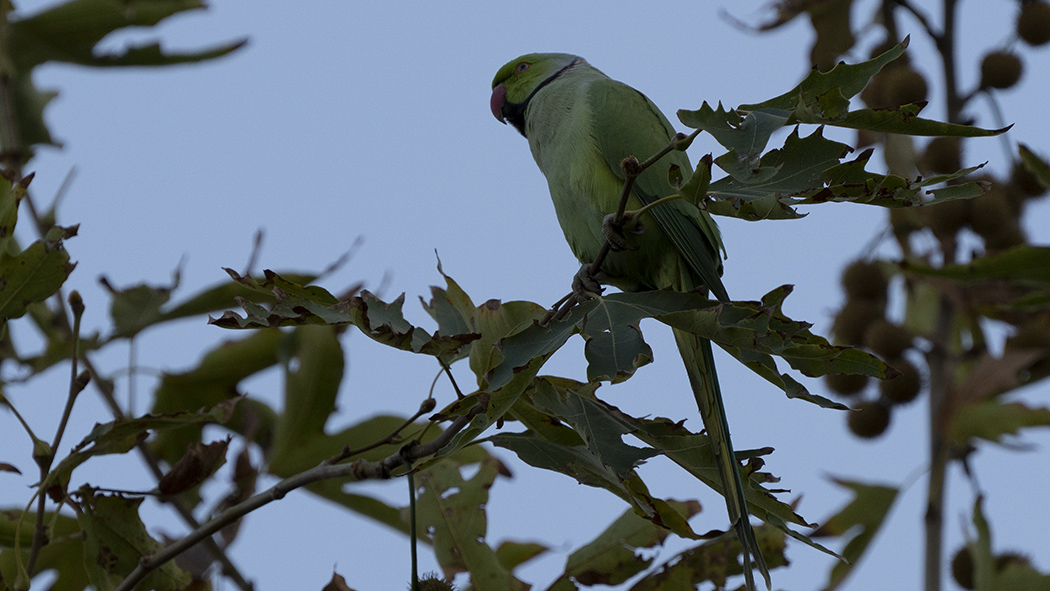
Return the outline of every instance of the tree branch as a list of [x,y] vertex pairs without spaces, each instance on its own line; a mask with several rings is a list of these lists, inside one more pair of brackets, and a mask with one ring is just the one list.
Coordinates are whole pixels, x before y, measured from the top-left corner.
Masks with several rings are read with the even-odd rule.
[[398,452],[379,461],[371,462],[360,460],[347,464],[330,465],[327,461],[316,467],[282,480],[269,489],[225,510],[157,554],[142,557],[137,566],[113,591],[130,591],[151,572],[245,515],[271,502],[282,499],[286,494],[300,487],[325,480],[353,477],[359,480],[370,479],[388,479],[393,477],[392,470],[403,465],[409,465],[416,460],[436,453],[451,441],[476,416],[485,412],[488,406],[488,395],[478,395],[478,402],[467,414],[456,417],[449,426],[433,440],[424,444],[417,443],[403,447]]
[[[701,131],[696,130],[690,134],[678,133],[662,148],[643,162],[639,162],[635,156],[629,156],[621,162],[621,168],[624,174],[624,181],[619,203],[612,222],[613,226],[620,226],[623,222],[628,201],[631,195],[635,181],[640,174],[670,152],[677,150],[684,151]],[[574,291],[565,296],[553,305],[540,323],[545,325],[554,320],[561,320],[574,307],[589,298]],[[606,238],[590,266],[593,273],[597,274],[611,249],[611,242]]]

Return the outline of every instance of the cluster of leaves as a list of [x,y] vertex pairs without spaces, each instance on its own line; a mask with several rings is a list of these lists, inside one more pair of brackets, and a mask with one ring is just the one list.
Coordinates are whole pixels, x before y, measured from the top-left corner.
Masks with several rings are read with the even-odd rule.
[[[106,336],[79,337],[80,304],[73,304],[73,324],[62,305],[47,306],[71,270],[62,244],[76,229],[51,228],[43,214],[41,240],[21,251],[11,235],[26,182],[0,182],[2,305],[4,323],[28,314],[48,342],[43,353],[26,356],[5,339],[2,353],[32,375],[65,360],[86,364],[93,385],[114,409],[114,419],[100,424],[62,459],[55,456],[63,427],[50,445],[32,434],[41,473],[36,509],[5,508],[0,524],[0,587],[28,588],[30,577],[46,569],[57,569],[56,590],[129,588],[136,581],[156,589],[182,589],[197,583],[215,560],[236,583],[239,576],[222,549],[237,537],[237,519],[221,517],[258,499],[255,482],[262,471],[290,482],[322,465],[380,466],[296,484],[351,511],[405,533],[420,525],[418,537],[431,544],[446,576],[468,571],[477,590],[526,589],[514,570],[549,549],[541,544],[508,542],[493,548],[486,540],[488,491],[507,469],[480,442],[508,450],[530,466],[555,471],[620,497],[629,509],[594,540],[573,551],[550,591],[565,591],[637,579],[633,589],[644,590],[712,582],[720,588],[741,572],[739,544],[730,532],[697,533],[689,523],[699,505],[652,495],[638,469],[648,458],[663,456],[712,489],[722,489],[708,438],[673,419],[631,416],[598,397],[599,383],[627,381],[653,359],[639,324],[648,318],[710,339],[788,396],[838,410],[846,407],[812,392],[781,365],[805,375],[856,374],[882,379],[894,372],[870,353],[828,341],[781,311],[790,286],[776,288],[758,301],[715,303],[696,293],[660,292],[606,295],[578,306],[562,319],[544,325],[545,308],[535,303],[487,301],[477,306],[450,276],[422,303],[437,329],[417,327],[403,314],[404,296],[387,303],[355,285],[337,296],[314,284],[318,276],[289,273],[231,274],[231,279],[172,304],[178,275],[171,286],[111,287],[112,330]],[[919,118],[920,105],[850,110],[850,103],[874,75],[905,51],[901,44],[865,63],[814,72],[794,89],[771,100],[730,110],[708,107],[678,113],[684,124],[711,133],[728,151],[714,160],[727,176],[711,181],[709,165],[681,184],[683,194],[714,213],[751,220],[798,218],[797,206],[837,201],[900,208],[976,197],[985,187],[973,182],[950,184],[975,170],[950,171],[927,178],[866,171],[871,149],[845,161],[852,148],[823,137],[822,127],[803,133],[804,124],[913,135],[981,136],[995,132]],[[213,58],[235,49],[239,44],[174,56],[152,45],[102,57],[93,48],[106,33],[130,25],[152,25],[169,15],[200,6],[196,1],[74,0],[32,17],[10,22],[8,46],[18,70],[0,84],[17,108],[2,121],[18,121],[22,135],[0,134],[14,166],[24,161],[33,145],[52,142],[41,115],[49,95],[32,87],[31,70],[50,59],[93,65],[158,65]],[[436,368],[467,362],[477,385],[428,418],[377,416],[328,432],[345,367],[339,336],[351,326],[381,345],[434,358]],[[233,300],[244,309],[212,320],[216,326],[252,332],[207,351],[196,368],[161,375],[147,416],[125,417],[115,401],[113,381],[89,363],[94,351],[172,320],[226,309]],[[737,452],[748,509],[766,524],[756,531],[768,566],[783,566],[786,536],[826,551],[813,537],[854,535],[843,556],[857,559],[876,532],[897,491],[844,481],[858,499],[809,536],[799,530],[814,526],[778,496],[777,477],[763,470],[771,448]],[[200,536],[211,558],[193,568],[162,561],[146,574],[142,566],[163,551],[137,514],[144,495],[115,494],[75,480],[74,470],[96,456],[133,452],[141,453],[157,474],[156,496],[185,514],[188,529],[205,531],[192,515],[200,513],[223,526],[220,542]],[[988,279],[1028,285],[1010,308],[1037,309],[1045,304],[1046,278],[1040,249],[1014,253],[1009,275],[997,267],[964,270],[908,263],[908,273],[955,285]],[[357,482],[374,474],[391,477],[414,473],[416,508],[410,514],[362,491]],[[539,374],[546,360],[580,334],[587,362],[587,382]],[[242,382],[270,368],[280,368],[284,386],[279,410],[244,394]],[[223,497],[206,510],[200,487],[221,466],[233,447],[237,462]],[[670,533],[694,542],[691,547],[657,565],[645,550],[661,545]],[[406,449],[425,442],[442,442],[433,454],[405,466]],[[795,125],[781,147],[765,150],[775,130]],[[206,441],[205,426],[219,424],[234,438]],[[44,496],[77,515],[44,510]],[[835,585],[851,568],[843,562],[831,576]],[[85,382],[74,381],[67,408]],[[348,588],[345,580],[333,578],[332,586]],[[248,449],[263,460],[253,466]]]
[[[722,490],[706,438],[668,419],[645,419],[628,416],[596,396],[598,382],[623,382],[651,360],[651,352],[641,336],[640,321],[647,317],[710,339],[788,395],[831,408],[845,408],[807,390],[800,382],[777,368],[776,357],[804,375],[849,374],[884,378],[893,373],[882,361],[857,349],[832,345],[809,331],[809,325],[784,317],[780,305],[791,290],[787,285],[766,295],[760,302],[715,303],[700,295],[667,291],[608,295],[577,306],[563,318],[543,325],[544,309],[530,302],[488,302],[476,307],[449,276],[445,288],[433,288],[433,298],[424,305],[439,326],[433,334],[406,321],[401,314],[401,298],[387,305],[368,293],[340,300],[315,287],[299,286],[273,273],[262,282],[236,277],[246,285],[277,297],[272,307],[242,300],[243,314],[229,312],[212,322],[228,328],[256,328],[315,323],[354,325],[375,340],[403,350],[433,355],[445,366],[466,357],[480,387],[439,412],[434,419],[448,419],[476,407],[478,397],[485,396],[487,411],[474,417],[446,448],[419,466],[424,473],[444,464],[435,462],[479,440],[511,450],[530,465],[567,474],[583,484],[605,488],[629,504],[636,515],[691,540],[698,536],[671,502],[652,497],[635,468],[647,458],[662,454],[715,490]],[[842,65],[827,73],[814,72],[796,88],[772,100],[731,110],[707,107],[678,113],[685,124],[710,133],[730,151],[714,160],[728,175],[711,183],[703,161],[695,177],[680,183],[684,197],[695,191],[697,203],[714,212],[752,220],[801,217],[796,206],[834,201],[851,201],[887,207],[908,207],[974,197],[984,190],[977,182],[938,187],[974,171],[970,169],[924,179],[872,173],[863,169],[872,152],[843,163],[850,147],[824,138],[819,129],[803,138],[796,127],[780,149],[764,150],[774,131],[785,126],[806,123],[921,135],[981,136],[995,133],[967,126],[941,123],[916,117],[921,105],[907,105],[897,109],[848,111],[849,102],[881,68],[905,50],[898,45],[872,61],[852,66]],[[810,525],[762,485],[777,479],[759,471],[769,449],[739,452],[750,511],[780,531],[817,547],[811,539],[789,527]],[[588,383],[537,374],[544,362],[576,334],[583,336]],[[443,565],[447,574],[470,570],[479,589],[481,573],[470,567],[464,552],[495,568],[498,551],[479,544],[483,533],[472,529]],[[844,534],[855,522],[848,510],[820,534]],[[671,561],[641,580],[653,583],[667,570],[691,568],[687,561]],[[482,437],[492,425],[519,422],[524,430]],[[566,574],[552,588],[577,588],[589,579]],[[516,588],[509,572],[497,575],[503,588]],[[649,446],[640,448],[624,443],[623,435],[632,435]],[[445,471],[450,487],[458,490],[465,483]],[[864,493],[864,485],[847,483]]]
[[107,35],[128,27],[150,27],[175,14],[206,7],[201,0],[169,0],[162,2],[147,0],[72,0],[24,18],[9,18],[10,4],[3,6],[5,61],[1,91],[6,99],[0,107],[0,150],[4,155],[6,167],[13,168],[27,162],[35,145],[56,143],[44,120],[43,111],[50,101],[58,95],[55,91],[37,89],[32,75],[36,68],[47,63],[65,63],[96,67],[163,66],[204,61],[223,56],[241,47],[245,41],[225,43],[203,50],[179,53],[163,50],[158,43],[123,48],[116,52],[102,53],[96,48]]
[[[834,319],[836,343],[863,346],[885,358],[903,375],[874,387],[861,376],[828,376],[829,389],[862,411],[850,415],[850,426],[859,437],[879,437],[890,423],[892,409],[926,391],[932,398],[930,423],[943,427],[930,433],[931,449],[941,450],[930,458],[931,514],[942,514],[943,474],[949,462],[963,462],[966,475],[974,475],[967,458],[984,443],[1006,443],[1026,428],[1050,426],[1050,409],[1011,398],[1017,390],[1047,378],[1050,361],[1050,331],[1047,289],[1050,248],[1031,244],[1021,224],[1027,205],[1050,192],[1050,165],[1027,146],[1017,144],[1006,174],[970,173],[965,179],[979,183],[985,191],[972,200],[947,201],[923,208],[891,210],[887,221],[902,256],[880,261],[867,253],[843,272],[842,282],[847,298]],[[938,50],[945,75],[942,87],[948,122],[980,120],[977,97],[997,103],[997,92],[1016,87],[1023,72],[1022,51],[1044,51],[1050,41],[1050,4],[1042,0],[1018,1],[1014,28],[995,43],[987,33],[989,48],[974,69],[980,72],[979,81],[969,91],[958,88],[955,23],[956,2],[946,2],[941,28],[914,3],[884,1],[875,20],[862,29],[877,37],[872,54],[882,53],[899,39],[898,14],[916,22]],[[857,143],[883,149],[888,166],[900,174],[950,175],[962,167],[967,143],[961,136],[934,138],[918,149],[911,138],[859,129]],[[851,0],[780,4],[771,29],[806,14],[817,33],[811,54],[819,72],[831,70],[838,59],[861,43],[852,35]],[[907,109],[898,105],[925,101],[929,84],[916,63],[903,58],[874,75],[859,97],[876,112]],[[979,539],[957,555],[981,552],[983,581],[976,588],[1044,589],[1050,577],[1036,573],[1027,561],[1012,561],[1012,583],[992,582],[1002,569],[992,569],[979,497],[973,508]],[[888,508],[880,495],[869,496],[864,519],[876,530]],[[937,579],[943,562],[938,542],[927,545],[927,582]],[[899,287],[893,299],[904,302],[900,310],[889,309],[887,284]],[[974,589],[973,567],[957,569],[970,579],[963,587]],[[1001,120],[998,107],[991,110],[991,120]],[[858,490],[858,502],[866,495]]]
[[[42,113],[56,93],[35,87],[34,70],[47,63],[67,63],[98,67],[161,66],[214,59],[236,50],[244,41],[222,44],[209,49],[184,53],[167,52],[156,43],[104,53],[96,49],[105,36],[128,27],[150,27],[173,15],[205,6],[197,0],[152,1],[146,0],[72,0],[26,16],[15,15],[10,2],[1,7],[3,74],[0,78],[0,296],[0,357],[5,372],[0,379],[0,403],[20,420],[33,445],[33,459],[40,472],[36,495],[29,507],[3,507],[0,523],[0,589],[28,589],[32,575],[47,570],[58,571],[52,589],[112,588],[141,558],[163,547],[149,535],[137,512],[142,499],[100,493],[91,487],[70,485],[75,469],[95,456],[126,453],[141,446],[149,433],[230,420],[232,408],[222,404],[205,410],[124,418],[112,397],[113,382],[96,372],[84,354],[130,337],[145,326],[226,306],[236,291],[236,286],[217,287],[153,317],[135,316],[151,307],[155,313],[165,303],[168,290],[142,287],[113,294],[114,331],[105,337],[80,335],[80,319],[85,305],[74,291],[66,309],[61,288],[74,268],[64,242],[76,236],[78,227],[55,226],[55,204],[45,209],[33,203],[28,191],[33,175],[22,176],[22,168],[38,146],[56,143]],[[65,411],[56,410],[56,434],[48,440],[36,435],[23,420],[17,404],[2,393],[6,383],[29,381],[56,364],[73,360],[74,370],[81,361],[90,369],[72,379]],[[108,400],[119,418],[99,425],[63,458],[57,455],[72,405],[90,379]],[[160,481],[160,493],[175,495],[199,484],[224,461],[225,444],[179,450],[186,458]],[[191,583],[191,576],[171,563],[153,572],[148,584],[157,589],[182,589]],[[19,227],[34,230],[38,237],[25,247],[16,236],[20,205],[32,217]],[[34,327],[44,343],[38,351],[29,351],[32,339],[14,339],[12,333]],[[45,510],[45,498],[74,510],[76,516]],[[0,473],[20,473],[13,458],[0,464]]]
[[[729,151],[713,160],[728,175],[709,184],[705,205],[711,213],[754,221],[766,219],[795,219],[802,216],[796,206],[832,202],[862,203],[891,208],[902,208],[976,197],[983,192],[979,184],[971,182],[940,186],[976,171],[973,167],[927,178],[875,173],[865,170],[874,150],[865,150],[851,160],[844,160],[854,150],[848,145],[823,137],[823,126],[828,126],[890,134],[925,136],[977,137],[995,135],[1005,130],[983,130],[972,126],[932,121],[918,116],[926,103],[910,103],[890,108],[849,110],[851,101],[883,67],[904,54],[907,40],[869,61],[854,65],[840,64],[828,72],[812,71],[797,87],[773,99],[729,110],[704,104],[698,111],[680,110],[677,115],[684,125],[708,132]],[[784,126],[796,126],[782,147],[764,151],[773,133]],[[799,124],[819,125],[809,136],[801,136]]]

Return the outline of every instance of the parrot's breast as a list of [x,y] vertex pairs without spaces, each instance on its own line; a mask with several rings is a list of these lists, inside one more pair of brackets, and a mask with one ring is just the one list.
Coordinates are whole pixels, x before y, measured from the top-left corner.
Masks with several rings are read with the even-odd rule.
[[[582,264],[592,262],[605,241],[601,226],[605,216],[616,212],[622,192],[623,179],[611,170],[596,138],[595,125],[611,122],[597,122],[588,100],[588,82],[575,80],[576,72],[550,84],[530,100],[525,116],[526,134],[534,159],[546,178],[559,223],[573,253]],[[609,254],[603,269],[609,283],[627,291],[664,287],[670,284],[663,277],[677,261],[668,261],[668,253],[674,254],[664,234],[655,221],[649,220],[645,225],[645,234],[630,237],[637,249]],[[641,202],[633,195],[628,203],[628,209],[641,208]]]

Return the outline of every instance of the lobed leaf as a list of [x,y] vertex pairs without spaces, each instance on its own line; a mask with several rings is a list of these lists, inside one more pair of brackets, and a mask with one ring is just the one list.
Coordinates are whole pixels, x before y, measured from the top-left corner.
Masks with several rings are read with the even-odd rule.
[[[141,558],[155,554],[163,549],[163,545],[149,535],[137,509],[144,499],[126,497],[118,495],[97,495],[89,488],[81,488],[80,493],[78,520],[84,533],[84,551],[83,562],[93,586],[97,589],[111,589],[137,567]],[[150,573],[141,584],[142,588],[153,589],[160,591],[181,591],[190,584],[191,576],[178,567],[174,561],[169,561]]]
[[782,388],[790,397],[797,397],[831,408],[846,408],[839,404],[807,392],[801,384],[777,371],[773,356],[781,357],[795,369],[810,377],[836,373],[855,373],[884,379],[892,372],[882,361],[859,349],[832,345],[825,339],[811,333],[808,324],[792,320],[783,315],[779,307],[791,288],[785,286],[766,295],[761,302],[738,302],[716,303],[699,294],[670,291],[619,293],[601,297],[574,308],[566,318],[547,327],[534,325],[500,341],[503,360],[493,371],[490,387],[497,386],[526,364],[552,354],[576,331],[589,338],[585,346],[589,380],[621,381],[632,375],[642,358],[647,360],[648,347],[641,339],[637,327],[641,319],[651,317],[677,328],[708,338],[725,349],[758,374]]
[[870,60],[856,64],[841,63],[825,73],[814,69],[797,86],[781,95],[760,103],[741,105],[737,110],[746,111],[754,111],[762,109],[779,109],[797,113],[799,111],[810,112],[814,111],[813,105],[817,104],[820,98],[831,92],[837,92],[844,98],[848,100],[860,93],[868,83],[868,81],[886,65],[902,56],[911,39],[906,37],[902,42]]
[[184,54],[165,55],[156,44],[105,56],[96,54],[95,48],[105,37],[118,30],[130,27],[146,27],[153,26],[178,13],[204,8],[205,4],[199,0],[69,0],[30,16],[12,20],[10,24],[10,53],[21,69],[27,70],[36,65],[52,61],[94,66],[118,65],[157,66],[218,57],[236,49],[242,42],[228,44],[216,49]]
[[769,139],[774,132],[785,125],[792,113],[788,110],[775,108],[759,109],[743,113],[733,110],[727,110],[720,104],[713,110],[705,101],[699,109],[694,111],[682,109],[677,114],[680,121],[686,126],[708,132],[723,146],[729,150],[741,155],[743,160],[754,160],[764,149]]
[[1023,165],[1037,180],[1044,189],[1050,190],[1050,164],[1031,151],[1025,144],[1019,144],[1018,150],[1021,161]]
[[[656,571],[649,573],[631,587],[631,591],[662,591],[668,589],[702,589],[705,582],[713,582],[715,590],[732,588],[727,585],[729,577],[743,574],[743,567],[738,558],[743,550],[738,539],[731,535],[725,535],[702,543],[671,556]],[[768,567],[773,568],[789,565],[785,554],[786,545],[784,532],[768,525],[754,528],[759,548]]]
[[225,269],[234,279],[260,294],[273,295],[274,301],[268,308],[242,298],[237,299],[245,313],[243,317],[229,310],[217,319],[209,319],[209,323],[225,328],[260,328],[307,324],[354,325],[373,340],[402,350],[447,358],[455,357],[464,347],[478,338],[478,334],[443,335],[439,333],[432,335],[408,322],[403,315],[404,293],[388,304],[367,291],[361,291],[359,296],[349,295],[337,298],[319,286],[304,286],[268,270],[264,272],[263,282],[250,277],[241,276],[231,269]]
[[1032,287],[1044,288],[1050,284],[1050,247],[1021,245],[1001,252],[980,257],[964,264],[953,264],[935,267],[912,261],[902,264],[902,270],[907,274],[927,277],[944,278],[969,284],[991,280],[1000,280]]
[[437,559],[446,577],[462,572],[470,572],[472,589],[479,591],[524,591],[528,587],[501,564],[495,551],[486,543],[487,523],[485,506],[489,497],[488,492],[500,471],[498,461],[492,456],[481,462],[479,471],[469,479],[464,479],[458,468],[449,462],[439,463],[418,473],[416,480],[419,490],[416,506],[416,519],[421,530],[427,532],[433,544]]
[[0,323],[8,319],[18,318],[25,314],[27,306],[33,303],[44,301],[58,291],[75,267],[76,263],[70,263],[68,252],[59,244],[36,241],[24,250],[12,256],[0,256]]
[[[224,342],[206,352],[196,367],[183,372],[162,374],[159,385],[153,394],[154,403],[151,412],[155,414],[192,413],[201,408],[212,408],[236,399],[243,381],[277,364],[279,351],[286,337],[278,330],[260,330],[240,340]],[[231,417],[224,426],[268,450],[272,446],[277,415],[273,409],[261,401],[247,398],[238,402]],[[188,446],[201,442],[203,424],[189,424],[177,429],[166,429],[154,434],[149,447],[161,458],[170,464],[178,460]]]
[[859,561],[881,527],[894,503],[899,490],[888,486],[867,484],[833,478],[833,482],[852,491],[854,499],[810,535],[814,537],[832,536],[841,537],[850,536],[842,552],[843,561],[836,561],[831,570],[824,591],[830,591],[839,587],[845,580]]
[[979,438],[1001,444],[1004,435],[1017,435],[1021,428],[1038,426],[1045,427],[1050,426],[1050,408],[1042,407],[1033,408],[1021,402],[1005,403],[997,399],[993,399],[980,402],[964,404],[956,410],[948,427],[948,434],[951,439],[961,445],[967,445],[971,438]]
[[[649,567],[653,561],[653,557],[639,550],[661,546],[669,532],[629,510],[623,514],[594,539],[571,553],[567,560],[564,572],[551,588],[561,586],[567,589],[578,589],[577,583],[585,586],[604,585],[619,585]],[[682,502],[670,501],[669,505],[687,519],[700,511],[700,505],[695,501]]]
[[[28,574],[33,577],[41,573],[50,571],[55,578],[49,584],[48,591],[81,591],[89,588],[90,582],[84,566],[84,548],[81,528],[75,517],[46,511],[44,521],[49,527],[49,542],[40,549],[34,572]],[[0,581],[17,582],[19,570],[25,568],[26,549],[31,547],[35,512],[23,512],[23,508],[6,507],[0,509]],[[17,552],[13,549],[17,539],[21,550]]]

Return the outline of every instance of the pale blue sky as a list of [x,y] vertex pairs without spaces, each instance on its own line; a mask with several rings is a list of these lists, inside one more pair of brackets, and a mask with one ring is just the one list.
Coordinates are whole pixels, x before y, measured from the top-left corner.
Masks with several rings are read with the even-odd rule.
[[[360,279],[389,297],[406,291],[409,318],[427,322],[415,299],[440,281],[433,252],[477,303],[490,298],[552,302],[565,293],[577,265],[561,237],[546,188],[522,137],[495,121],[487,108],[492,76],[504,62],[529,51],[562,51],[580,54],[606,73],[643,91],[668,114],[717,100],[731,106],[779,95],[806,74],[811,31],[802,20],[770,35],[749,35],[718,16],[722,7],[746,22],[761,18],[765,4],[733,2],[567,3],[426,3],[303,2],[289,8],[242,0],[216,1],[210,10],[176,17],[158,30],[167,47],[192,48],[248,36],[250,45],[230,57],[204,66],[113,71],[57,66],[42,68],[36,83],[62,92],[45,113],[62,150],[44,149],[30,165],[36,199],[48,201],[72,166],[78,170],[61,209],[59,224],[82,224],[67,246],[78,267],[67,283],[85,297],[87,327],[105,328],[109,301],[96,282],[103,273],[116,285],[165,282],[183,259],[183,295],[226,278],[220,267],[244,268],[256,229],[267,232],[258,268],[320,270],[363,237],[357,256],[324,284],[334,291]],[[848,436],[843,416],[786,397],[725,355],[718,357],[736,449],[775,447],[767,466],[798,497],[803,516],[821,522],[849,499],[827,477],[913,485],[905,491],[868,557],[844,588],[853,591],[920,587],[923,481],[925,401],[897,412],[888,435],[870,444]],[[408,540],[300,492],[251,515],[231,553],[260,591],[321,588],[336,568],[359,591],[401,589],[407,586]],[[863,254],[883,226],[885,212],[861,205],[814,206],[804,221],[752,223],[719,219],[729,253],[724,281],[734,299],[755,299],[784,282],[796,284],[785,311],[825,334],[842,297],[837,275],[846,262]],[[552,545],[552,552],[521,570],[521,576],[542,590],[560,573],[568,552],[591,539],[626,508],[620,500],[560,475],[530,469],[508,453],[497,452],[516,474],[491,489],[489,540],[535,540]],[[1028,438],[1036,450],[1018,454],[983,445],[974,458],[998,549],[1022,549],[1044,570],[1050,569],[1050,513],[1033,507],[1032,492],[1050,487],[1045,467],[1050,436],[1044,431]],[[352,333],[345,340],[350,365],[333,428],[379,412],[410,413],[429,387],[437,366],[428,358],[395,352]],[[666,326],[643,324],[657,361],[627,383],[599,393],[629,413],[684,417],[700,429],[683,370]],[[1028,67],[1020,90],[1001,95],[1004,112],[1016,126],[1009,137],[1050,155],[1045,97],[1050,96],[1050,49],[1023,52]],[[236,336],[194,321],[148,331],[139,338],[139,365],[162,369],[186,368],[196,361],[202,344]],[[961,75],[966,86],[976,80],[976,57],[1009,35],[1015,1],[963,2]],[[726,527],[722,499],[656,458],[641,471],[657,495],[700,498],[706,510],[692,522],[697,531]],[[8,413],[0,413],[0,448],[27,476],[0,475],[1,505],[24,503],[33,480],[27,440]],[[65,368],[49,374],[51,381],[6,391],[39,431],[49,432],[63,400]],[[773,572],[775,588],[812,589],[825,582],[831,559],[794,542],[787,548],[793,567]],[[76,476],[112,488],[143,488],[149,481],[119,459],[107,458]],[[949,553],[960,545],[972,500],[969,484],[954,476],[945,517]],[[1003,171],[1005,157],[999,139],[969,141],[965,162]],[[79,400],[67,438],[70,444],[107,415],[90,393]],[[579,340],[550,362],[544,372],[583,377]],[[1025,226],[1033,243],[1050,243],[1050,206],[1034,206]],[[914,35],[913,59],[929,77],[941,73],[924,38]],[[280,377],[271,373],[250,383],[251,394],[276,401]],[[405,482],[365,485],[393,502],[403,503]],[[113,371],[126,362],[126,351],[112,351],[97,362]],[[106,40],[111,47],[156,36],[149,31]],[[151,509],[146,519],[178,532],[174,519]],[[857,21],[866,20],[876,3],[856,1]],[[1046,404],[1046,385],[1025,393],[1027,399]],[[717,148],[708,140],[690,150],[692,159]],[[982,102],[974,112],[982,125],[994,126]],[[928,115],[939,116],[940,95],[934,94]],[[669,544],[657,560],[669,558],[682,544]],[[940,2],[918,1],[936,16]],[[916,22],[902,18],[902,30],[916,32]],[[148,374],[137,379],[141,391],[152,385]],[[437,564],[424,552],[426,570]],[[20,2],[26,11],[43,3]]]

